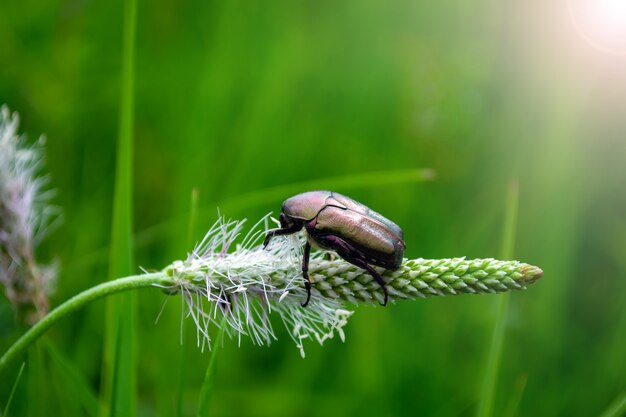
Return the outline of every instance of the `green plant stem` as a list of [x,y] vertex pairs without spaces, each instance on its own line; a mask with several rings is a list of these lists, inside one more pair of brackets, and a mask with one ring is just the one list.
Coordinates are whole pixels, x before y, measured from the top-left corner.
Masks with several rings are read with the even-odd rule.
[[[184,417],[183,402],[184,390],[185,386],[186,368],[186,346],[182,343],[186,339],[187,331],[187,327],[184,326],[184,321],[181,320],[181,336],[178,360],[178,379],[176,401],[177,413],[177,417]],[[197,216],[199,197],[199,193],[198,189],[194,187],[191,192],[190,205],[190,211],[188,223],[186,247],[193,247],[194,243],[193,238],[197,223]],[[181,302],[184,306],[184,298],[181,298]]]
[[[137,0],[123,0],[123,21],[121,69],[120,113],[116,158],[115,184],[112,213],[109,280],[130,274],[134,271],[133,246],[132,232],[133,228],[133,185],[133,150],[135,94],[134,89],[135,46],[137,12]],[[100,416],[127,416],[136,414],[137,375],[136,370],[136,298],[134,293],[129,293],[108,302],[106,310]]]
[[209,412],[210,400],[214,383],[215,376],[216,360],[219,346],[221,346],[227,324],[227,315],[224,315],[216,338],[215,349],[212,353],[205,375],[205,377],[201,389],[197,413],[197,417],[209,417]]
[[623,416],[626,411],[626,392],[622,394],[622,396],[617,398],[609,407],[600,417],[616,417]]
[[0,416],[4,415],[7,416],[9,415],[9,409],[16,390],[19,382],[22,376],[25,366],[26,362],[23,362],[19,370],[8,399],[4,411],[4,413],[0,413]]
[[[382,187],[389,185],[408,184],[427,182],[433,181],[437,175],[435,171],[429,168],[414,168],[410,169],[379,171],[373,171],[355,174],[330,177],[325,177],[310,181],[294,182],[261,189],[245,193],[228,198],[215,201],[208,205],[198,209],[198,217],[202,218],[214,216],[216,206],[223,210],[233,210],[239,207],[251,207],[281,201],[286,197],[305,190],[326,189],[339,191],[363,188]],[[135,236],[136,247],[141,247],[151,242],[170,236],[182,220],[174,218],[138,232]],[[97,260],[97,253],[92,257]]]
[[49,329],[61,319],[100,298],[113,294],[125,291],[152,286],[156,284],[169,285],[173,284],[170,278],[163,272],[152,273],[130,276],[103,283],[88,289],[74,296],[53,310],[17,340],[0,359],[0,375],[5,371],[7,367],[19,357],[26,349]]
[[[494,326],[492,336],[489,353],[487,360],[478,408],[478,417],[492,417],[493,411],[497,380],[503,348],[508,311],[509,294],[501,294],[497,301]],[[506,201],[506,207],[503,231],[501,251],[502,259],[511,259],[513,256],[517,218],[517,211],[519,196],[519,187],[517,181],[510,181]]]
[[[414,168],[412,169],[368,172],[356,174],[323,178],[313,181],[294,182],[273,187],[265,188],[224,199],[213,201],[203,209],[197,208],[195,216],[202,218],[215,216],[215,206],[225,210],[234,210],[240,207],[251,207],[282,200],[286,197],[306,189],[331,189],[339,191],[373,187],[383,187],[389,185],[412,184],[433,181],[437,176],[436,172],[428,168]],[[177,230],[178,225],[184,222],[183,218],[174,217],[133,234],[134,249],[142,248],[153,242],[173,236]],[[79,260],[75,260],[65,271],[78,272],[99,261],[105,260],[110,251],[108,247],[103,247],[84,256]]]

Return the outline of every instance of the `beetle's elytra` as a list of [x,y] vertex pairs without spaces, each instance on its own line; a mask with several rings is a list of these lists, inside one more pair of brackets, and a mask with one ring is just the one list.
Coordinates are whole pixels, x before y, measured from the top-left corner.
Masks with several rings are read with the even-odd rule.
[[378,266],[390,270],[398,269],[402,263],[405,247],[402,230],[393,222],[362,204],[341,194],[329,191],[312,191],[299,194],[284,201],[282,205],[280,219],[281,228],[269,231],[264,242],[265,248],[274,236],[293,234],[304,228],[307,236],[302,265],[302,270],[308,297],[302,306],[307,306],[310,299],[311,285],[308,274],[308,268],[311,244],[335,252],[345,260],[368,271],[382,288],[384,293],[383,306],[387,304],[388,295],[384,280],[372,265]]

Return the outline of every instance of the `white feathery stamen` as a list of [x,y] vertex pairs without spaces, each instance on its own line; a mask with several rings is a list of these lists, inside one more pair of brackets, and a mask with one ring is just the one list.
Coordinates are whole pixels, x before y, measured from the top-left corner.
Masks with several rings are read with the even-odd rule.
[[[343,308],[338,300],[313,296],[306,308],[300,305],[306,298],[301,269],[302,236],[293,236],[273,240],[265,250],[258,244],[267,232],[268,216],[265,216],[252,227],[232,252],[228,250],[241,235],[245,221],[230,221],[220,217],[185,261],[177,261],[167,268],[186,302],[187,316],[191,316],[197,328],[198,346],[210,346],[209,326],[219,324],[226,314],[227,332],[231,337],[235,333],[239,342],[242,336],[249,336],[253,343],[260,345],[270,344],[277,337],[268,316],[273,314],[280,317],[300,351],[304,357],[303,340],[312,338],[320,343],[332,337],[336,330],[344,340],[342,329],[351,313]],[[209,310],[204,308],[208,300]]]

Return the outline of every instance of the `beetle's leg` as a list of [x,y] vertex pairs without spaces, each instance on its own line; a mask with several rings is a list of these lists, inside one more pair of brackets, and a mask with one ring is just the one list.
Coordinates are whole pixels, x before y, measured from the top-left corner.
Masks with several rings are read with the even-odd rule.
[[295,233],[301,230],[302,226],[294,224],[292,227],[288,228],[280,229],[276,229],[268,231],[263,244],[263,248],[266,248],[269,243],[273,237],[283,235],[287,235]]
[[324,246],[329,247],[334,249],[340,257],[356,266],[365,269],[383,289],[384,299],[382,306],[386,306],[388,299],[388,294],[386,285],[380,274],[371,266],[366,261],[367,257],[364,253],[336,235],[326,235],[324,236],[316,236],[315,239],[319,241]]
[[364,260],[357,258],[346,259],[351,263],[366,270],[370,273],[374,279],[381,287],[383,291],[384,295],[384,300],[381,304],[382,307],[386,306],[388,299],[388,294],[386,284],[379,273],[370,265]]
[[385,306],[386,306],[388,299],[388,294],[387,290],[386,285],[380,274],[371,266],[364,261],[363,261],[362,265],[358,265],[356,266],[360,266],[368,271],[379,285],[380,285],[383,290],[384,296],[384,300],[382,304],[380,305]]
[[225,314],[230,312],[231,310],[232,312],[232,305],[233,307],[231,295],[229,293],[225,293],[225,300],[221,300],[217,303]]
[[307,292],[307,296],[306,300],[302,305],[302,307],[306,307],[310,301],[311,293],[311,284],[308,273],[310,253],[311,249],[311,244],[307,241],[304,248],[302,267],[302,271],[305,282],[305,287]]

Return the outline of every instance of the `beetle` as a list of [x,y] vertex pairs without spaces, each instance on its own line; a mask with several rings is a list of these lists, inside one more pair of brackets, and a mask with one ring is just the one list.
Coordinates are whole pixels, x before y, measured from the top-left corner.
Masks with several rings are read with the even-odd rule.
[[308,273],[311,245],[333,251],[346,261],[367,271],[381,287],[384,293],[383,307],[387,304],[388,296],[386,285],[381,276],[371,265],[382,267],[388,270],[397,270],[402,262],[405,249],[402,230],[398,225],[362,204],[344,195],[329,191],[309,191],[294,196],[284,201],[281,208],[280,221],[281,228],[268,231],[263,244],[264,249],[275,236],[294,234],[304,228],[307,239],[304,249],[302,269],[307,295],[303,307],[309,303],[311,294],[311,284]]

